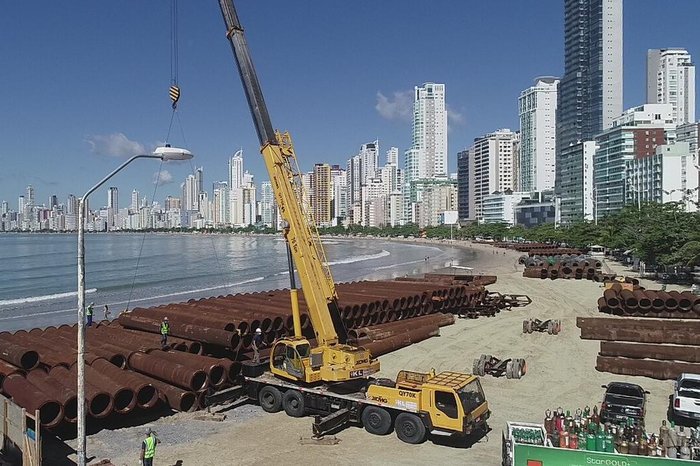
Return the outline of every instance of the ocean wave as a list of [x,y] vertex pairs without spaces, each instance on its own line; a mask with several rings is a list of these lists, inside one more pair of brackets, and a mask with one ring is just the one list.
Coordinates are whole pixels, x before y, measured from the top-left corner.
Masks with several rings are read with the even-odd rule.
[[[69,292],[47,295],[13,299],[7,300],[0,300],[0,306],[5,306],[22,304],[66,298],[77,296],[77,291],[73,292]],[[86,290],[86,294],[95,293],[97,290],[97,288],[94,288]]]
[[327,262],[327,265],[333,265],[346,264],[370,260],[378,259],[387,256],[391,254],[389,251],[383,250],[381,252],[373,254],[362,255],[358,256],[353,256],[348,258],[330,262]]

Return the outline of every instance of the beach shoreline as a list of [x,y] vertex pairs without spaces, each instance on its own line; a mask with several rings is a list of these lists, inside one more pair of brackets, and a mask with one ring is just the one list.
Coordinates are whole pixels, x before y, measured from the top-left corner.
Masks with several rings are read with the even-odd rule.
[[[440,337],[432,338],[381,357],[382,370],[380,376],[393,377],[402,369],[425,371],[432,369],[471,372],[473,361],[483,353],[496,356],[526,358],[529,372],[519,381],[484,376],[481,381],[492,411],[489,434],[470,446],[438,439],[414,446],[402,443],[393,435],[375,437],[354,426],[335,434],[340,443],[333,445],[309,445],[310,418],[289,418],[284,413],[268,414],[253,404],[225,411],[228,417],[224,422],[196,421],[193,414],[182,413],[162,418],[143,426],[103,431],[88,437],[88,451],[100,458],[111,458],[116,465],[129,464],[134,455],[115,448],[115,444],[137,446],[142,431],[149,426],[157,430],[164,443],[159,449],[159,460],[171,465],[179,460],[185,464],[268,464],[282,457],[291,464],[322,462],[330,464],[424,464],[439,461],[472,465],[499,465],[501,454],[500,434],[507,421],[542,422],[545,409],[572,410],[600,404],[604,390],[601,385],[613,381],[626,381],[639,384],[650,391],[646,418],[649,431],[656,430],[665,417],[673,382],[639,377],[618,376],[595,371],[595,362],[600,342],[580,339],[580,331],[575,325],[576,316],[600,316],[596,307],[597,298],[602,294],[601,284],[586,280],[543,280],[522,278],[522,266],[517,265],[518,251],[494,249],[491,245],[454,241],[449,243],[475,252],[472,274],[497,275],[499,280],[487,289],[504,293],[528,294],[534,301],[530,306],[502,312],[491,318],[459,319],[455,325],[442,328]],[[522,334],[522,321],[529,318],[561,319],[563,332],[555,336],[544,333]],[[264,450],[247,448],[262,439],[274,439]],[[412,238],[398,241],[430,243],[436,240]]]

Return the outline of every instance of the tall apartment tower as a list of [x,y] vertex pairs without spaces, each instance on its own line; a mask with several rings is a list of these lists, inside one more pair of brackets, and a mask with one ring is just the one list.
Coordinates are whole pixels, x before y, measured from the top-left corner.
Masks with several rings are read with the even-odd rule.
[[623,20],[622,0],[565,0],[564,47],[564,75],[558,86],[557,120],[556,173],[555,189],[561,200],[562,223],[583,217],[583,191],[584,151],[577,147],[611,126],[614,119],[623,113],[623,40],[622,36]]
[[556,133],[557,89],[559,81],[556,77],[537,77],[534,86],[522,91],[518,100],[520,123],[520,154],[518,162],[518,173],[515,174],[517,178],[519,191],[541,191],[554,189],[555,183]]
[[670,103],[673,107],[673,121],[678,125],[695,122],[695,67],[687,50],[680,48],[669,48],[667,49],[649,49],[647,55],[647,103]]
[[447,114],[445,106],[445,84],[426,83],[421,87],[415,86],[412,149],[417,151],[418,165],[418,179],[431,179],[435,178],[446,179],[448,175],[448,169],[447,156],[448,152],[447,135]]
[[118,211],[118,188],[116,187],[109,187],[108,191],[107,206],[107,207],[112,209],[114,213]]
[[379,140],[374,141],[361,145],[359,155],[361,159],[362,176],[361,183],[366,184],[368,180],[375,177],[379,166],[378,160],[379,152]]
[[332,185],[331,166],[325,163],[317,163],[314,167],[311,179],[311,204],[314,221],[317,226],[330,226],[331,222],[332,199],[333,195]]
[[238,150],[229,160],[229,181],[228,186],[232,191],[237,188],[241,187],[243,179],[243,163],[242,150]]

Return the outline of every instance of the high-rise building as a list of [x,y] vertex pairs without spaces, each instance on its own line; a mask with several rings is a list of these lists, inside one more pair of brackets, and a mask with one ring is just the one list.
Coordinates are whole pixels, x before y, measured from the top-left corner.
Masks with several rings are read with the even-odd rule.
[[107,202],[107,207],[113,209],[113,212],[117,212],[119,207],[118,206],[118,188],[116,187],[109,187],[108,191]]
[[199,168],[195,168],[195,179],[197,196],[199,199],[199,195],[203,192],[204,192],[204,182],[203,167],[197,167]]
[[414,110],[412,144],[412,149],[418,150],[418,178],[425,179],[431,179],[435,178],[446,179],[448,175],[447,155],[448,151],[447,134],[447,115],[445,103],[445,84],[426,83],[421,87],[415,86],[414,99]]
[[29,185],[28,185],[26,189],[26,205],[29,206],[34,206],[35,204],[35,192],[33,186]]
[[260,214],[262,223],[269,227],[275,227],[275,204],[274,195],[270,181],[263,181],[261,185],[260,199],[259,203],[260,207]]
[[[573,146],[592,140],[598,134],[612,125],[613,119],[621,114],[623,109],[623,79],[622,62],[623,50],[622,33],[623,27],[622,0],[564,0],[564,75],[558,86],[557,121],[556,177],[555,186],[562,205],[562,218],[583,218],[583,211],[567,211],[571,206],[582,206],[583,190],[583,181],[578,175],[583,169],[583,150],[576,150]],[[570,161],[569,156],[578,158]]]
[[199,198],[197,186],[197,180],[195,176],[191,174],[187,176],[184,184],[182,186],[183,190],[182,192],[182,196],[184,203],[184,209],[188,211],[198,211]]
[[361,168],[362,172],[361,181],[365,185],[369,179],[375,177],[378,168],[379,148],[379,141],[375,139],[375,141],[367,143],[361,145],[359,156],[361,160]]
[[231,190],[241,187],[243,180],[243,163],[242,150],[238,150],[229,160],[229,180],[228,184]]
[[386,163],[387,165],[391,164],[397,166],[398,168],[398,164],[399,150],[397,147],[390,147],[390,148],[386,153]]
[[314,167],[311,179],[311,204],[314,222],[318,226],[330,226],[331,222],[332,198],[333,192],[332,187],[331,166],[328,164],[316,163]]
[[347,171],[336,165],[331,166],[331,172],[333,197],[332,204],[331,222],[334,226],[343,221],[348,216],[348,206]]
[[554,189],[555,183],[556,132],[557,88],[559,81],[556,77],[537,77],[533,86],[521,92],[518,102],[520,121],[520,155],[518,159],[517,187],[518,191],[541,191]]
[[[594,161],[595,209],[598,218],[620,211],[626,204],[634,201],[643,202],[653,201],[654,189],[660,186],[645,184],[644,176],[632,176],[629,172],[629,167],[634,160],[647,159],[656,155],[657,146],[675,142],[675,125],[672,119],[672,104],[646,104],[628,110],[614,121],[613,126],[597,136]],[[661,179],[657,179],[656,183],[661,183]]]
[[138,211],[140,207],[140,195],[138,191],[134,189],[132,192],[131,196],[130,211],[133,212],[138,212]]
[[482,220],[483,199],[494,192],[502,192],[513,189],[513,159],[515,148],[519,140],[519,134],[508,129],[501,129],[475,139],[473,145],[468,151],[473,160],[468,167],[473,167],[473,174],[469,171],[469,198],[468,205],[473,205],[473,212],[469,209],[469,219]]
[[48,208],[51,209],[58,207],[58,199],[57,195],[53,194],[55,195],[50,195],[48,201]]
[[458,191],[458,217],[460,221],[465,221],[474,220],[474,210],[473,195],[470,195],[471,189],[473,189],[474,177],[474,158],[469,149],[458,152],[457,157],[458,173],[457,171]]
[[670,48],[666,49],[649,49],[647,55],[647,103],[668,103],[673,105],[673,121],[679,125],[695,122],[695,67],[687,50],[680,48]]

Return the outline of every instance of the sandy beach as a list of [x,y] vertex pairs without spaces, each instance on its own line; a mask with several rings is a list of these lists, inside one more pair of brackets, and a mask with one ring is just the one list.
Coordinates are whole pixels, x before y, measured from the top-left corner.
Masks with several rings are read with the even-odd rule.
[[[514,357],[527,359],[528,372],[520,381],[482,376],[482,384],[492,411],[489,434],[474,443],[457,442],[450,439],[432,438],[417,447],[403,443],[393,434],[382,437],[373,436],[354,426],[336,434],[337,444],[315,444],[311,440],[311,418],[292,419],[283,413],[265,414],[258,406],[250,405],[225,411],[228,417],[224,422],[194,420],[194,414],[179,413],[139,427],[100,431],[88,438],[88,454],[96,459],[111,458],[115,465],[137,464],[140,441],[146,428],[153,427],[163,440],[157,451],[157,463],[164,465],[238,464],[261,465],[284,461],[289,464],[425,464],[439,461],[446,464],[501,465],[501,432],[507,420],[542,422],[546,408],[572,410],[600,403],[604,390],[600,385],[613,381],[628,381],[639,384],[650,391],[645,425],[654,432],[665,417],[673,382],[600,373],[594,369],[600,342],[581,340],[575,322],[577,316],[597,316],[596,300],[602,293],[601,284],[585,280],[542,280],[522,278],[522,267],[516,264],[520,253],[493,248],[487,245],[454,242],[449,243],[478,251],[477,260],[469,265],[474,274],[498,274],[498,282],[489,290],[530,295],[533,301],[529,307],[502,312],[495,317],[470,320],[458,319],[456,324],[441,329],[441,335],[381,357],[382,375],[393,378],[400,369],[427,371],[431,369],[471,372],[474,359],[485,353],[502,358]],[[522,334],[522,321],[527,318],[562,319],[562,331],[557,337],[544,333]],[[624,273],[619,265],[607,264],[613,271]],[[642,283],[652,288],[659,285]]]

